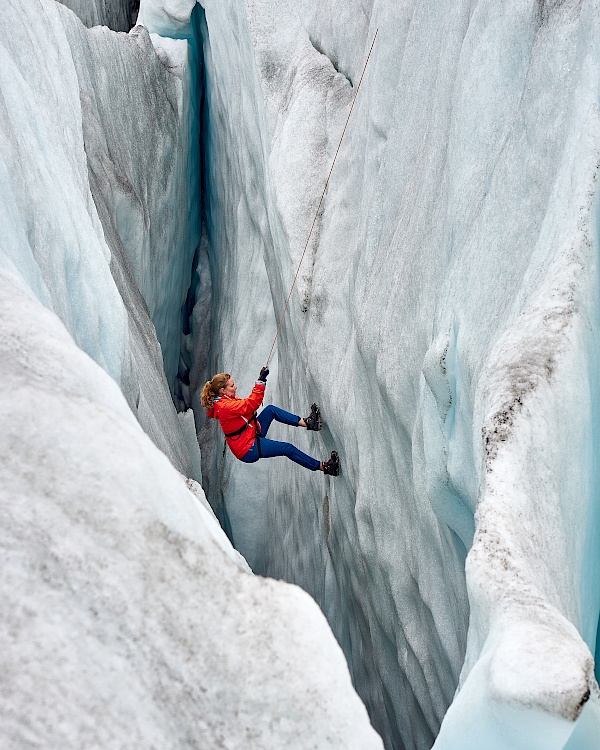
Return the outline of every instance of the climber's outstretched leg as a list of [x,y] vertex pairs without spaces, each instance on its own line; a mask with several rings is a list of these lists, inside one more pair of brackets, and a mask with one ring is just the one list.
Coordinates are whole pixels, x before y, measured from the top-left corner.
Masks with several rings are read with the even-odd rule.
[[[247,463],[253,463],[261,458],[270,458],[280,456],[285,456],[296,463],[312,471],[316,471],[321,469],[321,462],[304,453],[290,443],[270,440],[261,436],[255,442],[251,448],[240,460]],[[260,443],[260,454],[259,451],[259,441]]]
[[312,471],[322,470],[327,475],[334,476],[338,476],[340,472],[339,458],[337,452],[333,451],[329,459],[325,462],[321,462],[314,458],[304,453],[290,443],[270,440],[263,437],[258,438],[250,449],[240,460],[246,463],[253,463],[257,461],[261,458],[269,458],[281,456],[285,456],[296,463]]

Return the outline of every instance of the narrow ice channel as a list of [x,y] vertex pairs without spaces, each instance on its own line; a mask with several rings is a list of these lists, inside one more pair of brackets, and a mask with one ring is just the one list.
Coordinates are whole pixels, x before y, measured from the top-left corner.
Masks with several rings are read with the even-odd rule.
[[[598,655],[600,528],[598,497],[598,278],[597,183],[600,130],[597,96],[600,9],[597,0],[553,2],[400,2],[143,0],[139,9],[129,0],[5,0],[0,7],[0,390],[4,569],[0,633],[3,747],[85,747],[380,748],[391,750],[595,750],[600,732],[600,705],[593,658]],[[247,467],[222,450],[222,436],[199,407],[199,386],[216,371],[234,373],[240,393],[248,392],[266,357],[371,40],[378,27],[378,40],[277,345],[266,399],[302,415],[317,400],[326,422],[322,433],[293,435],[300,448],[325,457],[334,446],[343,458],[343,475],[333,481],[277,460]]]

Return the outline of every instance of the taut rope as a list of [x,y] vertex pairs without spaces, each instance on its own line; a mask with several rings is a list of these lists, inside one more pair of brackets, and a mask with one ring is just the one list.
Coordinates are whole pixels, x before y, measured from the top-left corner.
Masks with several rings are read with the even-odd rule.
[[311,227],[299,262],[296,271],[278,326],[265,366],[267,368],[285,316],[288,306],[299,272],[302,262],[310,240],[330,179],[354,106],[357,97],[359,92],[369,59],[377,37],[378,29],[377,29],[374,36],[368,55],[366,59],[358,85],[354,95],[342,134],[339,141],[331,167],[315,213]]

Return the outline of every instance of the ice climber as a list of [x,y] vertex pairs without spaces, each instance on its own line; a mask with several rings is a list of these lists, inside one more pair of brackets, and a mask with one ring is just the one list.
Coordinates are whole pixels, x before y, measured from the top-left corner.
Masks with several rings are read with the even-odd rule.
[[311,408],[311,414],[304,419],[273,405],[266,406],[257,417],[256,411],[263,401],[269,369],[263,367],[258,379],[249,397],[245,399],[236,398],[237,387],[229,374],[221,373],[214,376],[211,381],[207,381],[202,391],[201,400],[203,406],[207,411],[208,417],[218,419],[229,447],[236,458],[246,463],[253,463],[262,458],[284,456],[312,471],[320,470],[328,475],[335,476],[339,475],[339,456],[334,450],[327,461],[322,462],[305,454],[290,443],[270,440],[265,437],[273,420],[281,423],[317,431],[321,429],[321,421],[319,409],[314,403]]

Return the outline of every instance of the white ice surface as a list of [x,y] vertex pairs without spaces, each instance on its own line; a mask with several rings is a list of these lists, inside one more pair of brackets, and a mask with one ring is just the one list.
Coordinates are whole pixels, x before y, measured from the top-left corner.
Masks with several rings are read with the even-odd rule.
[[[600,731],[593,663],[599,615],[600,513],[598,506],[598,274],[597,181],[600,147],[597,94],[600,8],[597,2],[361,2],[203,1],[208,120],[206,135],[208,240],[213,300],[211,371],[229,370],[244,392],[263,364],[339,138],[352,92],[377,27],[378,40],[277,347],[278,375],[269,379],[268,399],[300,414],[316,399],[327,423],[320,436],[291,433],[300,447],[321,457],[335,446],[342,456],[343,476],[332,482],[275,459],[268,465],[268,491],[262,491],[263,476],[227,460],[223,468],[216,431],[204,430],[211,503],[231,520],[233,536],[255,569],[298,582],[320,602],[349,661],[353,678],[389,748],[443,748],[561,748],[594,750]],[[159,0],[143,0],[142,16],[150,31],[164,32],[177,14]],[[245,534],[252,510],[263,533],[256,538]],[[272,433],[289,439],[289,429]]]

